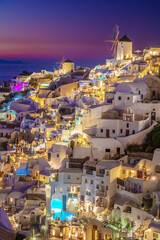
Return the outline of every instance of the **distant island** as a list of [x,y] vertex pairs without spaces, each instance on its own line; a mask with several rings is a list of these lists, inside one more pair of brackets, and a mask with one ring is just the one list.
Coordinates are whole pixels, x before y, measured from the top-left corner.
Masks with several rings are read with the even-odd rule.
[[24,64],[24,62],[19,60],[8,60],[0,59],[0,64]]

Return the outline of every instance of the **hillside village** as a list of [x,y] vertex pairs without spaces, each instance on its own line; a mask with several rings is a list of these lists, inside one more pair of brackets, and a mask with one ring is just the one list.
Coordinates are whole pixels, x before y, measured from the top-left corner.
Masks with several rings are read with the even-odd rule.
[[131,40],[125,35],[118,42],[116,56],[112,59],[106,59],[105,65],[99,65],[92,68],[75,66],[74,62],[68,59],[63,61],[59,67],[53,73],[43,70],[34,73],[24,72],[7,82],[3,82],[0,87],[0,209],[0,239],[12,240],[16,239],[81,240],[156,240],[160,239],[160,98],[160,47],[148,47],[141,52],[137,51],[133,52]]

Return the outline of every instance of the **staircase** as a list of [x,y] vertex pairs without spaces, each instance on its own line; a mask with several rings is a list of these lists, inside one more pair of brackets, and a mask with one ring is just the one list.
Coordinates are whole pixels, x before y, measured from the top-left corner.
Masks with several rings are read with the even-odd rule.
[[12,216],[8,216],[10,222],[12,226],[14,231],[18,230],[17,229],[17,225],[15,221],[13,214]]

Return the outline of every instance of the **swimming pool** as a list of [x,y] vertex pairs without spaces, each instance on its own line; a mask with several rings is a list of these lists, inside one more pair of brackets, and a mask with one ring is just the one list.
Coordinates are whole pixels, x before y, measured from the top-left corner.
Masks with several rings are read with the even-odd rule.
[[29,171],[28,173],[28,165],[26,164],[21,164],[20,167],[17,168],[16,173],[18,175],[22,175],[20,176],[24,175],[28,175]]
[[65,221],[63,220],[68,219],[68,221],[71,221],[73,218],[74,214],[67,212],[63,211],[62,208],[63,210],[62,205],[62,201],[58,199],[53,199],[51,203],[51,210],[53,213],[53,219],[60,218],[60,220],[61,220]]

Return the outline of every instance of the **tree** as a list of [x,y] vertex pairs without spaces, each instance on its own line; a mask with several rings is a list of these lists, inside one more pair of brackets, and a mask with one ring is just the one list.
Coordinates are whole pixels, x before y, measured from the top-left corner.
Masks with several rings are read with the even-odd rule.
[[141,152],[142,150],[142,146],[138,144],[136,144],[132,143],[134,144],[129,144],[127,147],[127,151],[130,152]]
[[160,123],[159,123],[155,126],[154,126],[153,130],[149,133],[147,135],[145,143],[145,151],[149,152],[153,152],[155,149],[160,147]]

